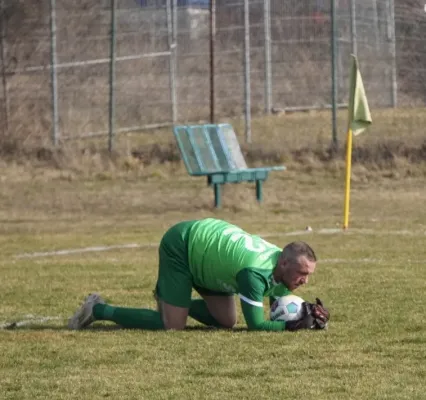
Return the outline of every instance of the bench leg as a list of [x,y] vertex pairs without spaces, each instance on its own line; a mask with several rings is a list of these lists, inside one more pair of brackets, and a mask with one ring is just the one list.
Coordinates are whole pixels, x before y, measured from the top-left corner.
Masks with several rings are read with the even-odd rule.
[[220,208],[221,206],[221,197],[220,184],[216,183],[213,186],[215,201],[215,206],[216,208]]
[[263,200],[262,187],[262,181],[260,180],[256,180],[256,197],[259,203],[260,202]]

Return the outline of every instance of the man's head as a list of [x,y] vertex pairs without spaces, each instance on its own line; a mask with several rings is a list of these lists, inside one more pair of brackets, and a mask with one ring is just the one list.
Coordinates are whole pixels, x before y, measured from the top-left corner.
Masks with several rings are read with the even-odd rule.
[[296,241],[285,246],[279,258],[273,273],[274,280],[278,283],[283,283],[286,287],[292,291],[304,284],[308,282],[309,276],[314,272],[316,265],[316,256],[312,248],[307,243],[300,241]]

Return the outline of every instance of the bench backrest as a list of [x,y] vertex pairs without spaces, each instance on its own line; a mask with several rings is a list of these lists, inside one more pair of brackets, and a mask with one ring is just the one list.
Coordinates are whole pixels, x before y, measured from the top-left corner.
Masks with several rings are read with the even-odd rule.
[[206,124],[202,125],[189,125],[175,126],[173,130],[174,134],[188,173],[192,175],[205,175],[217,172],[226,172],[247,169],[247,165],[245,161],[236,135],[233,128],[230,124]]

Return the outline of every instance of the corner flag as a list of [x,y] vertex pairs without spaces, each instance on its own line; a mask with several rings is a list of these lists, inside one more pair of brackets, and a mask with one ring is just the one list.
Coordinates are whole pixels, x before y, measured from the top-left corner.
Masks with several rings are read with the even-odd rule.
[[371,116],[363,83],[356,56],[352,55],[351,56],[352,61],[350,77],[349,112],[349,128],[355,136],[363,132],[372,122]]
[[346,149],[346,183],[344,209],[344,219],[343,228],[347,230],[349,222],[349,211],[350,189],[351,168],[352,150],[352,136],[362,133],[366,128],[372,124],[372,120],[362,79],[359,69],[357,59],[355,55],[351,55],[350,90],[349,96],[348,119],[348,125]]

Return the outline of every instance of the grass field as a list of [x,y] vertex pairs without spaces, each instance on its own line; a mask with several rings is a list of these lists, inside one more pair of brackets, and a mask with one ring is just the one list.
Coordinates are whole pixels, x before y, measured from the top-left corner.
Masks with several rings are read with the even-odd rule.
[[[341,233],[344,184],[342,162],[332,162],[325,167],[313,160],[308,161],[271,176],[264,188],[265,202],[261,205],[256,204],[253,186],[247,184],[225,187],[223,210],[212,209],[212,192],[201,179],[189,178],[180,163],[156,164],[127,169],[110,168],[101,175],[98,170],[55,168],[42,164],[7,162],[2,165],[0,201],[0,339],[0,399],[317,399],[424,399],[426,386],[426,333],[424,305],[426,301],[426,194],[424,164],[412,165],[400,163],[385,171],[371,165],[355,164],[352,188],[350,230]],[[110,324],[98,323],[86,331],[72,332],[65,328],[65,321],[90,291],[99,291],[110,303],[126,306],[155,307],[151,292],[156,280],[157,244],[166,229],[179,220],[209,216],[226,219],[281,246],[295,239],[307,240],[314,248],[319,258],[317,271],[307,286],[295,293],[310,300],[319,295],[330,309],[332,318],[327,332],[271,333],[246,332],[240,311],[238,327],[232,331],[208,330],[190,319],[190,328],[183,332],[150,332],[121,330]],[[103,251],[88,251],[94,246],[119,246]],[[17,322],[15,329],[5,329],[10,322]],[[60,254],[50,253],[69,249],[77,251]],[[280,140],[271,138],[268,143],[272,147]],[[297,125],[299,116],[287,123]],[[416,142],[407,133],[405,141]],[[314,232],[303,231],[308,224]]]

